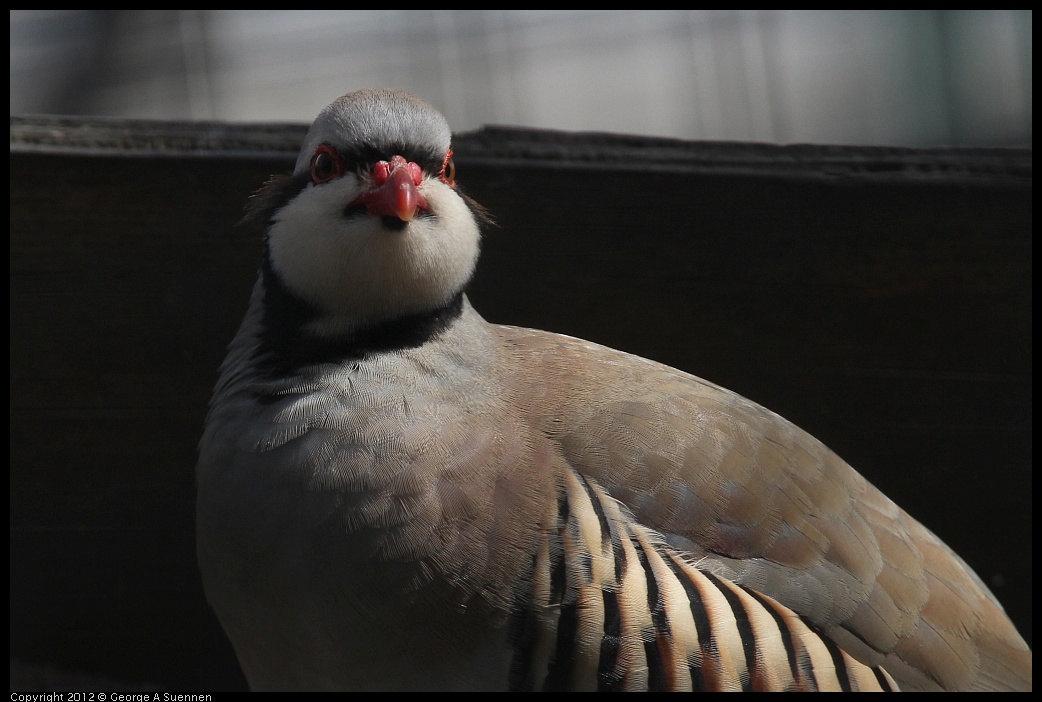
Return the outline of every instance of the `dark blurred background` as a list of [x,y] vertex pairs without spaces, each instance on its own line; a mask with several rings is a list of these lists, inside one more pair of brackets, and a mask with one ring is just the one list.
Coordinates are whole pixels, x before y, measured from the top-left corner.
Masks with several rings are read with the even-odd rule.
[[400,88],[422,95],[442,109],[457,132],[494,124],[677,137],[685,139],[916,146],[1030,146],[1032,114],[1032,12],[1028,10],[838,11],[555,11],[463,10],[395,11],[11,10],[11,114],[41,113],[174,119],[308,121],[334,97],[360,87]]

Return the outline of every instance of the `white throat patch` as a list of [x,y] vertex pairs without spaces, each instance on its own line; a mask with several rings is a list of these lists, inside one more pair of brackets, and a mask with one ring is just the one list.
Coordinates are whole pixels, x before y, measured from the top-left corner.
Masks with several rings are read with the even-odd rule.
[[439,180],[427,177],[419,186],[432,211],[414,218],[398,231],[384,227],[381,218],[364,215],[345,216],[344,209],[361,191],[366,184],[350,174],[324,185],[310,185],[274,215],[268,238],[272,266],[288,289],[319,308],[320,316],[308,330],[323,335],[350,332],[354,329],[443,306],[462,290],[473,274],[479,253],[480,231],[473,215],[461,197],[449,186]]

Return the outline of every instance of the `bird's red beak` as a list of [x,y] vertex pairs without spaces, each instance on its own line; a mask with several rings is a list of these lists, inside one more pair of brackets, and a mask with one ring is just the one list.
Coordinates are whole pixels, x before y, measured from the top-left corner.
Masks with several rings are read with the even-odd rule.
[[375,164],[372,170],[373,188],[361,194],[350,203],[349,207],[365,206],[369,214],[383,216],[394,216],[407,222],[413,218],[418,210],[429,211],[428,203],[418,189],[423,177],[422,170],[418,164],[406,161],[404,157],[395,155],[388,161],[381,161]]

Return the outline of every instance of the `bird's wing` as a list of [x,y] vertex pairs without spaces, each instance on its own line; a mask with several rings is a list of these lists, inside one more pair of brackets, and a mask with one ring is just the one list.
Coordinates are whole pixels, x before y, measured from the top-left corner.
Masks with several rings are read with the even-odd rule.
[[602,487],[632,512],[636,521],[659,532],[671,547],[696,558],[703,568],[770,597],[797,612],[865,664],[885,667],[905,688],[964,689],[1030,685],[1031,653],[996,601],[972,571],[935,536],[889,500],[824,445],[783,418],[725,389],[671,368],[578,339],[521,328],[497,327],[517,380],[509,391],[535,428],[556,442],[570,467]]
[[712,572],[663,540],[662,535],[638,523],[630,512],[594,481],[569,468],[557,472],[535,553],[517,588],[511,630],[510,688],[519,690],[696,691],[892,691],[900,687],[884,668],[863,664],[778,601]]

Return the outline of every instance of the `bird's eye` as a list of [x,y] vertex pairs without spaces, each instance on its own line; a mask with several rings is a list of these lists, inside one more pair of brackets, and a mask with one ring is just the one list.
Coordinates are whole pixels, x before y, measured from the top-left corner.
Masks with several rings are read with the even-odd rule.
[[438,175],[439,179],[454,188],[456,184],[456,171],[453,159],[452,160],[453,153],[451,148],[446,154],[442,167]]
[[312,181],[317,184],[323,184],[341,176],[343,173],[343,164],[338,153],[331,146],[323,144],[316,151],[311,163],[311,173]]

